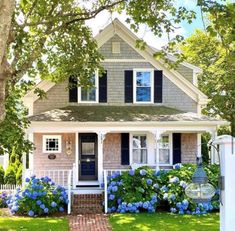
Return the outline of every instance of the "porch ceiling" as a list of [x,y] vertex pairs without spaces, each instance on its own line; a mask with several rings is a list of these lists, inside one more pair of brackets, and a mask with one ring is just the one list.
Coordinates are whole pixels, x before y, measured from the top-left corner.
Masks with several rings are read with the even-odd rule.
[[187,113],[180,111],[176,109],[170,108],[163,106],[70,106],[68,107],[51,110],[40,114],[29,117],[30,121],[49,122],[149,122],[166,122],[170,121],[174,122],[181,121],[193,121],[197,122],[208,121],[220,121],[216,119],[211,117],[195,114],[197,113]]

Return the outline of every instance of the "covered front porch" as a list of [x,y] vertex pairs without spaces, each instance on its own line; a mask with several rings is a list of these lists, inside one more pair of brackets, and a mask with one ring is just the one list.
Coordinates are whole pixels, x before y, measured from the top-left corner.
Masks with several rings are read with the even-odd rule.
[[104,172],[119,171],[135,168],[142,166],[149,166],[156,169],[163,168],[172,168],[174,164],[181,163],[195,163],[196,157],[201,155],[201,133],[210,131],[215,137],[216,133],[215,127],[207,126],[193,126],[163,126],[159,127],[150,125],[140,126],[133,125],[123,126],[118,125],[110,127],[101,126],[96,128],[87,126],[85,127],[65,126],[53,124],[54,126],[50,125],[50,129],[40,125],[36,127],[28,133],[30,139],[35,145],[35,149],[33,153],[29,155],[29,166],[25,175],[34,174],[38,176],[48,176],[57,183],[66,187],[69,183],[68,175],[71,171],[72,190],[77,190],[82,192],[85,188],[101,190],[100,186],[104,181]]

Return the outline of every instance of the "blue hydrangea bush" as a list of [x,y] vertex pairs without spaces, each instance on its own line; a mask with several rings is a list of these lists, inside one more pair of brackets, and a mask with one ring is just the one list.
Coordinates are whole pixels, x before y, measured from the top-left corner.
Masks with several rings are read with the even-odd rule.
[[0,192],[0,208],[6,208],[7,206],[7,202],[8,196],[7,192]]
[[26,185],[23,189],[18,188],[15,194],[11,195],[7,200],[7,204],[12,214],[27,215],[31,217],[36,216],[46,215],[65,211],[66,204],[68,204],[68,196],[64,187],[57,186],[53,183],[49,177],[36,178],[36,175],[26,179]]
[[[218,193],[214,197],[210,203],[197,204],[187,197],[185,193],[185,189],[189,183],[191,183],[192,176],[196,167],[195,165],[186,165],[182,166],[178,165],[175,169],[169,170],[162,170],[156,171],[147,167],[142,167],[135,170],[130,170],[121,174],[117,171],[113,175],[108,177],[108,213],[115,212],[124,213],[128,212],[133,213],[137,213],[145,211],[152,213],[156,211],[157,207],[161,207],[161,209],[165,209],[173,213],[184,214],[203,214],[218,208],[219,206],[219,198]],[[214,185],[214,187],[218,188],[218,166],[211,166],[205,168],[209,177],[210,183]]]

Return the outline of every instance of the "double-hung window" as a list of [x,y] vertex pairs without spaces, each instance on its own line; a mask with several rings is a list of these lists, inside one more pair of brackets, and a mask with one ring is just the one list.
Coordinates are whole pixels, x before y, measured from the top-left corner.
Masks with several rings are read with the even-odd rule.
[[142,164],[146,164],[147,162],[147,139],[146,135],[133,135],[132,140],[132,147],[133,163]]
[[97,103],[98,101],[98,71],[92,76],[91,80],[92,86],[88,88],[82,87],[79,88],[79,102],[84,103]]
[[43,138],[43,152],[46,153],[61,153],[61,136],[59,135],[44,135]]
[[171,156],[170,139],[170,135],[162,135],[159,143],[159,164],[164,165],[169,165],[171,162]]
[[153,70],[148,70],[142,69],[144,70],[138,69],[137,69],[133,71],[134,77],[134,102],[137,103],[153,103],[153,90],[154,92],[153,85]]

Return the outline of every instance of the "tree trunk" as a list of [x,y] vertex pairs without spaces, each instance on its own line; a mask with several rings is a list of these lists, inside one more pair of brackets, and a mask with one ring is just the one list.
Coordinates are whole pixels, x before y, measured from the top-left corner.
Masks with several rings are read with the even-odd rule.
[[7,55],[6,55],[9,37],[11,27],[12,17],[15,7],[15,0],[1,0],[0,3],[0,120],[1,122],[4,118],[5,114],[5,90],[6,80],[9,75],[9,66],[6,60]]

